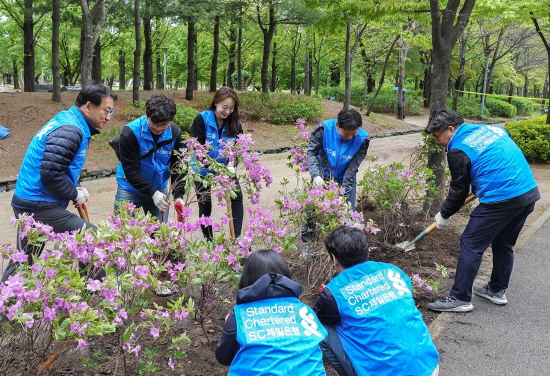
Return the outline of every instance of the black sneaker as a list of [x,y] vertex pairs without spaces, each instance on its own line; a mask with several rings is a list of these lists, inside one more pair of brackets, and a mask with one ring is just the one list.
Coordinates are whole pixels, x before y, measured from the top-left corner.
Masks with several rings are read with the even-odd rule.
[[432,303],[428,304],[428,308],[435,311],[446,312],[468,312],[473,310],[473,305],[469,302],[461,301],[454,297],[449,295],[444,297],[439,300]]
[[485,298],[498,305],[503,305],[508,303],[505,293],[505,289],[497,292],[492,292],[488,285],[482,286],[473,286],[473,292],[477,295],[481,297]]

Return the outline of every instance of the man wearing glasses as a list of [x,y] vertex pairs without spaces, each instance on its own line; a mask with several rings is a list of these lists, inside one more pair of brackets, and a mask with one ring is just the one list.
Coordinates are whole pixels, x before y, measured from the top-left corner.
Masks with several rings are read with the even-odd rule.
[[146,114],[126,125],[121,131],[119,149],[120,162],[116,175],[118,186],[115,198],[115,202],[129,201],[135,204],[137,208],[143,208],[145,213],[149,213],[163,222],[167,220],[169,207],[168,194],[168,181],[171,176],[173,196],[177,199],[183,196],[183,184],[177,184],[182,181],[182,176],[174,170],[178,160],[176,151],[184,147],[181,129],[172,121],[176,113],[176,105],[171,98],[163,94],[153,94],[146,103]]
[[[83,88],[78,95],[74,106],[58,114],[52,119],[33,137],[28,148],[20,169],[12,202],[12,206],[16,217],[24,213],[33,214],[35,220],[53,227],[56,233],[79,230],[84,226],[88,229],[95,226],[66,209],[71,200],[77,206],[83,205],[89,197],[88,191],[79,185],[78,178],[84,164],[89,141],[93,135],[99,134],[114,113],[113,105],[117,97],[107,86],[93,83]],[[16,243],[28,256],[28,262],[32,264],[32,256],[39,256],[44,246],[28,246],[27,238],[20,239],[18,230]],[[10,261],[1,280],[6,281],[10,275],[14,273],[16,265]],[[92,271],[88,270],[89,276],[100,279],[105,275],[102,270]],[[81,269],[86,266],[81,263]]]
[[476,124],[466,124],[461,116],[450,110],[441,109],[432,111],[426,131],[434,136],[438,144],[446,149],[448,163],[452,178],[447,197],[435,218],[438,229],[450,223],[450,217],[458,211],[469,194],[471,186],[473,194],[479,197],[480,204],[471,213],[471,217],[461,237],[459,258],[454,283],[449,295],[427,306],[434,311],[458,312],[472,311],[472,287],[484,252],[491,244],[493,257],[493,269],[489,283],[483,286],[473,286],[473,293],[498,305],[503,305],[507,303],[505,292],[508,286],[513,266],[514,254],[513,250],[519,234],[528,216],[534,210],[535,202],[541,197],[529,165],[521,151],[503,128],[497,126]]

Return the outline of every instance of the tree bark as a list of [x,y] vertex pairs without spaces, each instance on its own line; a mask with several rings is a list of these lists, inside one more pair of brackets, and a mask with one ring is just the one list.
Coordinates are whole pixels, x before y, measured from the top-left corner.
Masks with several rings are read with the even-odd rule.
[[[216,92],[217,88],[217,74],[219,54],[219,44],[220,22],[220,17],[216,14],[215,19],[213,34],[213,48],[211,65],[210,80],[210,85],[209,92]],[[231,59],[233,63],[233,71],[234,69],[234,53],[235,43],[232,39],[231,44],[233,47],[233,55],[232,60],[230,56],[230,66],[231,64]],[[231,32],[233,36],[235,34],[233,25],[231,25]],[[230,76],[228,82],[232,82]]]
[[195,67],[195,48],[196,42],[195,25],[195,21],[193,16],[188,16],[188,41],[187,72],[187,82],[185,99],[189,100],[193,100],[193,90],[196,84]]
[[143,63],[143,69],[144,75],[143,90],[149,91],[152,90],[153,77],[152,60],[152,52],[151,29],[151,17],[147,16],[148,17],[143,17],[143,30],[144,40]]
[[24,45],[24,92],[33,92],[35,87],[34,75],[35,69],[34,39],[33,30],[34,25],[33,14],[33,0],[25,0],[24,5],[24,18],[23,23]]
[[16,60],[12,60],[13,73],[14,83],[14,90],[21,89],[21,88],[19,84],[18,68]]
[[351,96],[351,38],[352,22],[348,21],[346,25],[346,32],[345,55],[345,89],[343,105],[344,110],[349,108]]
[[[475,0],[464,0],[462,7],[459,11],[460,0],[449,1],[445,9],[439,10],[439,0],[430,0],[430,6],[432,37],[432,50],[433,78],[431,84],[430,109],[445,109],[448,90],[448,85],[450,73],[451,54],[458,38],[462,33],[468,22],[470,15],[475,4]],[[434,215],[441,205],[443,196],[445,173],[445,152],[441,150],[436,152],[431,153],[428,158],[428,167],[434,172],[435,178],[435,183],[439,189],[439,194],[435,197],[428,197],[424,204],[424,211]],[[429,201],[433,199],[433,203]]]
[[307,35],[306,37],[305,50],[304,71],[304,82],[303,87],[304,95],[311,95],[311,87],[310,72],[311,66],[310,62],[309,43]]
[[119,58],[118,62],[119,66],[119,90],[125,90],[126,88],[126,82],[125,78],[126,70],[125,63],[126,65],[125,58],[125,54],[123,50],[119,50]]
[[141,35],[140,24],[141,20],[140,13],[140,0],[134,0],[134,17],[135,39],[136,43],[135,45],[133,67],[133,103],[136,108],[138,105],[139,99],[140,77],[140,68],[141,46]]
[[276,27],[275,16],[275,5],[272,1],[269,6],[269,23],[267,28],[264,27],[261,21],[261,17],[259,8],[257,8],[257,12],[258,22],[263,34],[263,51],[262,60],[261,73],[262,93],[269,93],[269,64],[271,49],[272,42]]
[[[237,87],[238,91],[243,89],[242,76],[242,33],[243,29],[242,22],[242,9],[240,10],[239,19],[238,39],[237,48]],[[228,77],[228,80],[231,80],[231,77]]]
[[[235,30],[235,27],[232,23],[229,28],[229,51],[228,55],[229,59],[229,64],[227,67],[227,86],[232,87],[236,87],[233,83],[233,75],[235,72],[235,50],[237,47],[237,30]],[[237,80],[238,81],[238,76]]]
[[405,77],[405,67],[406,59],[410,45],[410,43],[404,41],[404,40],[401,36],[399,39],[399,55],[397,87],[398,87],[397,94],[397,119],[402,120],[405,118],[405,95],[403,90]]
[[105,22],[106,12],[104,0],[98,0],[90,12],[88,5],[88,0],[80,0],[82,12],[82,22],[83,38],[81,60],[81,68],[80,66],[82,87],[86,86],[92,82],[92,63],[94,47]]
[[102,81],[101,57],[101,50],[100,39],[99,36],[94,46],[94,51],[92,61],[92,81],[99,83],[103,82]]
[[161,60],[159,56],[157,56],[156,61],[156,73],[157,71],[156,78],[156,86],[155,86],[157,90],[163,89],[166,90],[166,88],[164,88],[163,77],[163,73],[162,69]]
[[277,51],[276,42],[274,42],[273,45],[272,63],[271,66],[271,84],[270,86],[271,92],[275,92],[276,88],[276,76],[277,70],[276,59]]
[[52,100],[57,102],[61,102],[60,81],[60,76],[59,53],[59,41],[60,19],[60,0],[52,0],[52,64],[53,86]]

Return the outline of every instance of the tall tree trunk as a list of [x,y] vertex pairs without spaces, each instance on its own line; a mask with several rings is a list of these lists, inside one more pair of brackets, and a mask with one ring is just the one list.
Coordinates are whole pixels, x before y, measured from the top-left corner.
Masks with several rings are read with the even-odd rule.
[[151,17],[147,16],[148,17],[143,17],[144,51],[143,52],[143,66],[144,76],[143,89],[147,91],[152,90],[153,75],[152,62],[152,52],[151,29]]
[[61,102],[60,79],[59,51],[59,41],[60,19],[60,0],[52,0],[52,64],[53,86],[52,100],[57,102]]
[[126,69],[125,64],[126,64],[124,51],[122,50],[123,49],[119,50],[119,58],[118,62],[119,66],[119,90],[125,90],[126,88],[126,78],[125,80]]
[[[475,0],[464,0],[462,7],[459,11],[460,0],[448,2],[447,7],[443,10],[439,10],[439,0],[430,0],[430,5],[433,51],[432,49],[433,78],[431,84],[430,109],[446,109],[446,101],[447,97],[450,72],[451,54],[458,38],[462,33],[468,22],[470,15],[475,4]],[[441,205],[443,196],[445,173],[445,153],[442,149],[441,151],[431,153],[428,158],[428,167],[434,172],[435,178],[435,183],[439,189],[439,194],[435,197],[428,197],[424,204],[424,211],[434,215]],[[433,204],[428,200],[433,199]]]
[[311,93],[310,68],[311,70],[310,63],[309,42],[306,37],[305,51],[304,70],[304,82],[303,87],[304,95],[310,95]]
[[330,86],[333,87],[337,87],[340,85],[341,77],[341,69],[340,64],[336,61],[338,60],[332,60],[331,63],[330,67],[331,75],[331,79]]
[[12,60],[13,73],[14,83],[14,90],[21,89],[21,88],[19,84],[19,79],[17,62],[16,60]]
[[[243,28],[242,23],[242,9],[240,10],[239,21],[238,37],[237,50],[237,90],[242,90],[243,88],[242,77],[242,32]],[[231,78],[228,72],[228,79],[230,82]]]
[[296,58],[295,56],[291,56],[291,93],[296,93],[297,83],[296,62]]
[[103,27],[105,21],[106,13],[104,0],[98,0],[94,5],[91,11],[88,6],[88,0],[80,0],[82,15],[82,21],[83,41],[81,49],[81,68],[80,66],[82,87],[86,86],[92,82],[92,63],[94,47],[97,41],[100,32]]
[[410,45],[410,43],[404,41],[404,40],[401,36],[399,39],[398,75],[397,84],[398,89],[397,94],[398,98],[397,103],[397,119],[402,120],[405,118],[405,95],[403,89],[405,77],[405,67],[406,59]]
[[263,34],[263,49],[262,62],[261,73],[262,93],[269,93],[269,64],[271,49],[272,42],[276,27],[275,16],[275,6],[272,1],[269,6],[269,23],[268,28],[264,28],[261,22],[260,17],[260,13],[259,8],[257,12],[259,24]]
[[94,46],[94,50],[92,62],[92,81],[99,83],[103,82],[102,81],[101,57],[101,52],[100,37],[98,37],[96,42]]
[[316,71],[315,90],[315,94],[317,95],[319,94],[320,76],[320,60],[317,60],[315,63]]
[[140,68],[141,46],[141,35],[140,24],[141,20],[140,13],[140,0],[134,0],[134,18],[135,38],[136,46],[135,44],[133,67],[133,103],[136,108],[138,105],[139,99],[140,77]]
[[[231,87],[235,87],[233,82],[232,77],[235,71],[235,62],[237,43],[238,43],[237,38],[237,31],[234,26],[235,25],[230,25],[229,41],[230,41],[229,49],[228,54],[229,62],[227,72],[227,85]],[[237,82],[237,88],[239,85]],[[242,88],[242,83],[241,86]]]
[[345,88],[343,105],[343,109],[348,109],[350,104],[351,94],[351,40],[352,22],[348,21],[346,25],[346,33],[345,56]]
[[34,75],[35,67],[34,42],[33,27],[34,27],[33,14],[33,0],[24,0],[24,19],[23,23],[24,45],[24,92],[33,92],[35,87]]
[[187,82],[185,99],[189,100],[193,100],[193,90],[196,84],[195,67],[195,48],[196,44],[195,23],[193,16],[188,16],[188,43],[187,72]]
[[[213,47],[211,67],[210,80],[210,85],[209,92],[216,92],[217,88],[217,74],[219,54],[219,43],[220,17],[215,15],[215,20],[213,34]],[[231,24],[231,31],[234,35],[234,29]],[[233,57],[233,65],[234,63],[234,55]],[[232,42],[233,47],[235,42]]]
[[157,56],[156,61],[156,73],[157,71],[156,78],[156,89],[158,90],[162,89],[166,90],[166,88],[164,88],[163,79],[163,73],[161,64],[161,60],[159,56]]
[[273,45],[272,63],[271,68],[271,84],[270,86],[271,92],[275,92],[276,88],[276,71],[277,73],[276,57],[277,53],[276,42],[274,42]]

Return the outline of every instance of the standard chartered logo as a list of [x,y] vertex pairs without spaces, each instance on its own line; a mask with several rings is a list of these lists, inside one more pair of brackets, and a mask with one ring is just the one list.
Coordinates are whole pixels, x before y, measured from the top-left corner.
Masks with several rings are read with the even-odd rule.
[[301,321],[301,325],[302,325],[305,331],[306,336],[308,336],[315,335],[319,337],[324,337],[317,330],[318,326],[315,320],[314,321],[314,316],[312,313],[308,313],[308,309],[307,307],[303,307],[299,310],[299,314],[302,319]]
[[487,128],[491,130],[495,133],[501,136],[504,136],[506,133],[506,131],[500,127],[492,126],[493,125],[488,125]]
[[407,286],[405,281],[401,278],[400,273],[397,273],[391,270],[388,270],[388,279],[393,282],[393,287],[397,289],[400,296],[402,296],[406,293],[410,294],[410,291]]

